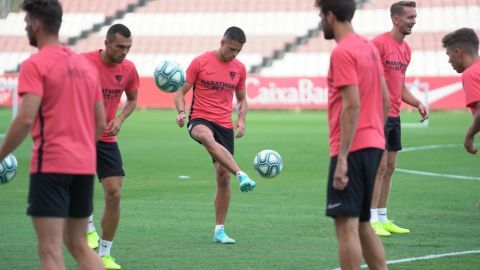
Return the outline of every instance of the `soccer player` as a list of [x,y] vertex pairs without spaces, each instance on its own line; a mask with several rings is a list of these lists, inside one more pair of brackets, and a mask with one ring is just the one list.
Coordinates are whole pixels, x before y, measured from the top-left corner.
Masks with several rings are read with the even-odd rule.
[[79,269],[104,269],[100,258],[88,247],[85,235],[89,216],[93,208],[93,188],[95,168],[95,138],[100,136],[106,126],[98,75],[93,67],[85,58],[60,43],[58,35],[62,20],[62,8],[58,0],[25,0],[21,6],[25,13],[26,30],[30,45],[37,47],[39,51],[23,62],[20,70],[18,87],[22,100],[18,113],[12,123],[0,148],[0,160],[19,146],[28,134],[30,129],[34,145],[32,151],[30,165],[30,176],[27,213],[31,217],[38,241],[37,249],[40,260],[40,269],[65,269],[62,247],[62,242],[76,261]]
[[[185,83],[175,96],[175,102],[178,113],[176,120],[179,127],[183,127],[186,119],[185,102],[185,96],[193,85],[193,96],[188,125],[188,130],[192,138],[204,146],[213,159],[213,164],[216,174],[217,187],[215,201],[215,209],[216,223],[213,240],[215,243],[232,244],[236,241],[226,235],[224,225],[228,210],[231,195],[230,190],[230,174],[235,174],[240,183],[240,190],[244,192],[253,191],[257,184],[241,170],[234,159],[234,130],[236,130],[235,138],[240,138],[244,135],[247,110],[246,87],[245,89],[246,70],[244,64],[235,58],[242,49],[246,39],[243,30],[237,27],[231,27],[226,30],[217,50],[206,52],[194,59],[188,68],[186,74],[187,78]],[[237,108],[238,116],[236,122],[232,125],[232,101],[234,92],[237,100]]]
[[[462,28],[444,36],[442,40],[442,44],[449,58],[449,62],[455,71],[462,74],[462,83],[465,94],[465,99],[466,107],[471,110],[473,117],[472,123],[465,134],[464,143],[465,150],[469,153],[476,155],[478,150],[474,146],[474,136],[480,132],[480,59],[478,51],[479,49],[479,40],[474,30],[469,28]],[[480,208],[480,199],[476,206]]]
[[329,96],[328,103],[328,113],[330,154],[331,158],[328,178],[326,215],[332,217],[334,221],[341,269],[360,269],[362,253],[370,269],[387,269],[383,245],[369,224],[371,197],[375,176],[385,145],[385,138],[383,132],[384,121],[389,107],[388,95],[383,76],[383,70],[377,50],[372,43],[355,33],[351,21],[355,13],[356,5],[354,0],[316,0],[316,6],[320,8],[321,26],[326,40],[336,39],[337,45],[331,54],[328,81]]
[[[116,137],[120,130],[122,125],[127,118],[135,109],[137,101],[137,91],[139,87],[139,77],[135,65],[130,61],[125,59],[132,45],[131,31],[124,25],[116,23],[108,29],[105,42],[105,49],[97,50],[84,54],[98,70],[101,84],[106,115],[107,127],[104,133],[97,142],[97,174],[103,187],[104,193],[105,206],[101,220],[102,234],[99,246],[99,237],[95,228],[92,215],[89,219],[87,238],[91,248],[99,248],[99,252],[106,269],[121,269],[121,267],[110,254],[114,238],[120,218],[120,201],[124,172],[122,159]],[[121,97],[125,91],[127,99],[126,104],[117,116],[117,111]]]
[[388,197],[390,192],[392,176],[395,169],[398,151],[402,150],[401,139],[400,108],[402,101],[412,106],[417,108],[422,118],[422,122],[428,118],[428,113],[426,108],[407,88],[405,84],[405,73],[411,58],[411,52],[410,48],[403,38],[412,33],[412,29],[416,22],[416,3],[413,1],[400,1],[393,4],[390,9],[393,26],[391,30],[376,37],[372,41],[379,51],[383,65],[386,83],[388,88],[391,106],[388,115],[388,119],[384,129],[386,140],[386,149],[383,154],[376,178],[372,197],[371,210],[371,224],[374,229],[376,234],[380,236],[389,236],[393,233],[403,234],[411,232],[409,230],[398,226],[388,219],[387,214],[387,207]]

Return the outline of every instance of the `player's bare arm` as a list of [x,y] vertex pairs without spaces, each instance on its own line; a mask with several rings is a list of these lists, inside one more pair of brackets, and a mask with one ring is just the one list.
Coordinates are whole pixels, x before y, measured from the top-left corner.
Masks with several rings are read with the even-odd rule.
[[107,128],[109,137],[110,136],[116,136],[120,131],[121,127],[123,123],[131,114],[135,109],[137,104],[137,99],[138,93],[139,92],[136,91],[132,92],[125,92],[127,97],[127,100],[125,105],[120,114],[109,123]]
[[347,170],[348,166],[347,159],[351,143],[354,137],[357,125],[360,108],[360,100],[358,87],[354,85],[349,85],[340,88],[342,96],[342,109],[340,118],[341,134],[338,157],[337,164],[333,179],[333,186],[335,189],[342,190],[347,186],[348,182]]
[[180,128],[184,126],[186,117],[185,106],[185,96],[188,92],[191,89],[192,85],[188,83],[185,83],[175,94],[174,100],[175,104],[178,114],[176,118],[176,122],[177,124]]
[[404,84],[402,88],[402,89],[401,95],[402,101],[418,109],[418,111],[422,118],[421,118],[420,122],[422,122],[429,118],[429,113],[427,109],[424,104],[415,97],[407,88],[405,84]]
[[476,111],[472,124],[467,131],[464,141],[464,146],[467,152],[471,153],[472,154],[476,154],[478,149],[473,146],[474,141],[474,137],[479,131],[480,133],[480,102],[476,102]]
[[235,137],[238,138],[244,137],[243,136],[245,132],[246,124],[245,126],[247,112],[248,110],[248,106],[246,96],[246,89],[239,89],[241,90],[236,90],[235,94],[237,101],[237,115],[238,113],[237,119],[234,126],[236,133]]
[[388,118],[388,114],[390,107],[390,101],[389,96],[388,89],[384,76],[381,76],[381,80],[382,96],[383,107],[384,119],[384,124],[386,124]]
[[99,139],[103,133],[106,127],[106,120],[104,108],[103,101],[100,100],[95,103],[95,109],[94,107],[95,115],[95,124],[96,128],[95,133],[95,139]]
[[17,115],[11,124],[1,146],[0,151],[0,160],[2,160],[10,153],[20,145],[29,133],[30,130],[34,122],[41,104],[42,98],[38,95],[27,93],[22,96],[22,102],[19,108]]

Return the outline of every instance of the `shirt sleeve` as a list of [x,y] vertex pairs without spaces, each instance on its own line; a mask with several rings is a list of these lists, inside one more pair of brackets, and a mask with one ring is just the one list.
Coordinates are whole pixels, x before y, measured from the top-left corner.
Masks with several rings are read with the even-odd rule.
[[476,103],[480,101],[480,77],[468,72],[469,73],[464,73],[462,77],[462,82],[465,94],[466,106],[466,107],[471,108],[475,108]]
[[244,65],[242,65],[241,68],[240,75],[240,79],[237,85],[236,89],[239,90],[245,89],[246,75],[246,69]]
[[191,85],[195,85],[194,84],[197,79],[198,74],[200,65],[198,58],[195,58],[191,63],[187,69],[186,74],[186,82]]
[[18,92],[20,96],[27,93],[31,93],[43,97],[44,90],[43,87],[43,77],[35,64],[31,61],[27,60],[28,61],[23,62],[20,68],[18,87]]
[[129,75],[129,82],[125,91],[129,93],[136,92],[138,91],[139,87],[139,77],[138,72],[134,64],[132,62],[131,65],[131,71]]
[[338,88],[349,85],[358,85],[358,78],[355,61],[348,51],[344,50],[334,50],[331,59],[333,64],[332,67],[332,73],[334,74],[333,79],[333,86],[338,89]]

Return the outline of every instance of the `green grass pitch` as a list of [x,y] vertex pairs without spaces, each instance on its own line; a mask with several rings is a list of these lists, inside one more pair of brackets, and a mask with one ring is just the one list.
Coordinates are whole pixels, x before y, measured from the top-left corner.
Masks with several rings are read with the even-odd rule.
[[[252,193],[240,193],[236,179],[231,178],[232,199],[226,225],[227,233],[237,240],[237,244],[228,246],[211,243],[214,222],[213,203],[215,184],[211,160],[201,145],[191,140],[185,128],[179,129],[175,123],[176,112],[169,110],[137,110],[125,123],[119,137],[126,173],[122,197],[122,215],[112,252],[123,269],[331,269],[338,267],[336,243],[332,221],[324,215],[328,161],[328,132],[326,112],[314,111],[249,111],[245,137],[236,141],[236,158],[240,166],[257,181],[257,189]],[[477,251],[472,254],[445,257],[392,264],[389,269],[478,269],[480,260],[480,210],[474,206],[480,197],[480,181],[416,175],[397,172],[394,176],[388,214],[402,226],[410,228],[413,233],[382,238],[388,260],[398,260],[456,252]],[[471,122],[470,112],[432,112],[429,128],[403,128],[403,148],[431,145],[455,145],[427,150],[399,153],[397,168],[443,174],[480,177],[480,159],[466,153],[462,146],[464,133]],[[38,269],[35,235],[29,217],[25,215],[28,179],[28,165],[31,143],[29,138],[15,153],[20,164],[19,173],[11,183],[0,186],[0,269]],[[256,176],[252,166],[254,155],[266,147],[278,151],[284,159],[284,169],[276,179],[262,179]],[[100,213],[103,206],[101,187],[97,182],[95,192],[95,220],[98,229]],[[0,133],[5,131],[10,120],[10,111],[3,108],[0,112]],[[412,112],[403,112],[402,119],[408,122],[418,122],[418,115]],[[75,269],[74,261],[67,255],[66,263],[69,269]],[[189,179],[179,179],[179,175],[189,175]]]

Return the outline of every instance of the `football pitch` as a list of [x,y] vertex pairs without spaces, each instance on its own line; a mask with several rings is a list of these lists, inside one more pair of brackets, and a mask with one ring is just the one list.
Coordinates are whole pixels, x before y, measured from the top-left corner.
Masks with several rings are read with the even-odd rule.
[[[124,123],[119,140],[127,175],[122,190],[122,217],[111,253],[125,269],[332,269],[338,268],[337,249],[332,220],[324,216],[328,160],[328,132],[326,111],[252,111],[248,113],[246,134],[244,138],[236,140],[235,155],[239,165],[258,183],[255,192],[245,194],[239,191],[236,179],[231,177],[232,197],[226,228],[228,235],[238,241],[235,245],[212,244],[214,219],[213,206],[215,183],[211,160],[202,146],[192,140],[185,129],[178,128],[175,123],[176,112],[170,110],[138,110]],[[480,196],[480,157],[467,154],[463,148],[464,133],[471,122],[471,114],[466,111],[432,113],[429,128],[402,128],[404,151],[399,154],[397,167],[402,170],[395,173],[389,202],[388,215],[400,225],[411,230],[410,234],[382,238],[390,269],[480,269],[480,210],[475,206]],[[19,163],[19,174],[11,183],[0,186],[0,269],[39,269],[35,236],[29,217],[25,215],[28,181],[28,165],[31,143],[29,138],[15,153]],[[252,165],[255,154],[262,149],[274,149],[283,156],[284,166],[282,173],[275,179],[262,179],[255,175]],[[97,182],[95,192],[95,224],[100,229],[100,213],[103,206],[101,186]],[[0,109],[0,133],[5,131],[10,119],[10,110]],[[402,112],[402,120],[406,122],[419,122],[416,112]],[[67,256],[67,269],[76,269],[73,259]],[[190,179],[179,179],[182,174]]]

